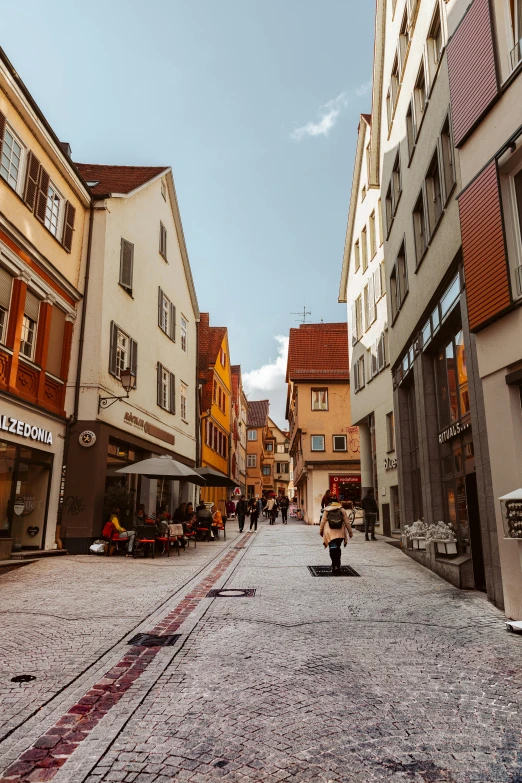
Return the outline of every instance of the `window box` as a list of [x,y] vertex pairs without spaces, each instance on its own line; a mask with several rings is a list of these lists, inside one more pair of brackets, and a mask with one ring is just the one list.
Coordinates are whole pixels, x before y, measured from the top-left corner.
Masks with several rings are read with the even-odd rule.
[[445,555],[457,555],[457,541],[449,541],[445,540],[433,539],[432,541],[435,545],[437,553]]
[[418,550],[426,550],[426,539],[425,537],[411,538],[412,546],[412,548]]

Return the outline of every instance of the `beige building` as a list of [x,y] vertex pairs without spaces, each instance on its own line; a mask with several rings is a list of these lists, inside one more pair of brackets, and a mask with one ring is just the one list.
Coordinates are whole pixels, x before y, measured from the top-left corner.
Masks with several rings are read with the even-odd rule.
[[380,148],[372,136],[372,115],[363,114],[360,119],[339,297],[339,302],[347,302],[349,327],[350,373],[352,381],[350,385],[352,423],[359,427],[362,493],[373,487],[378,506],[382,532],[388,536],[399,531],[401,526],[395,441],[392,382],[389,364],[387,298],[380,182],[380,169],[372,158]]
[[289,489],[290,475],[289,433],[281,430],[275,422],[269,416],[268,421],[268,428],[274,437],[273,474],[273,483],[274,491],[277,496],[284,495],[288,496]]
[[269,400],[248,401],[247,424],[247,452],[246,456],[247,482],[247,498],[262,497],[263,493],[271,484],[272,480],[271,475],[263,475],[263,465],[270,462],[265,446],[268,432]]
[[231,433],[232,443],[231,448],[232,452],[230,477],[235,481],[240,489],[241,493],[246,495],[246,473],[247,419],[247,399],[243,389],[241,371],[240,365],[231,365],[232,383],[232,428]]
[[[448,60],[454,140],[459,152],[462,185],[458,197],[463,245],[468,323],[476,341],[478,374],[481,378],[484,398],[484,412],[480,410],[482,438],[489,446],[491,481],[488,485],[489,509],[487,530],[492,551],[499,554],[502,578],[497,577],[497,590],[503,589],[506,616],[522,620],[522,541],[520,534],[522,491],[522,129],[522,2],[475,0],[468,4],[463,18],[449,16],[452,36],[448,45]],[[503,525],[499,498],[515,491],[516,497],[511,503],[507,525]]]
[[0,558],[8,558],[12,549],[40,550],[61,547],[59,521],[61,506],[61,482],[69,417],[74,414],[74,372],[69,371],[74,339],[77,343],[76,314],[84,289],[85,267],[88,256],[88,234],[90,195],[87,187],[71,161],[69,145],[60,141],[5,54],[0,50],[0,419],[1,426],[0,503]]
[[347,324],[322,324],[303,324],[297,329],[290,329],[290,336],[286,379],[288,386],[286,415],[290,424],[289,453],[293,461],[293,479],[299,506],[307,524],[319,524],[321,500],[327,489],[344,499],[359,503],[361,499],[361,478],[358,428],[351,425],[350,383]]
[[[89,286],[85,293],[85,331],[81,335],[77,373],[77,417],[70,430],[65,495],[82,500],[72,508],[65,507],[63,518],[68,551],[85,553],[91,540],[99,537],[103,522],[105,496],[113,486],[123,486],[131,495],[123,516],[123,524],[131,518],[138,504],[143,503],[148,514],[164,508],[172,512],[180,499],[193,500],[193,485],[134,476],[122,478],[117,469],[152,456],[168,455],[190,466],[196,465],[197,397],[196,359],[199,312],[181,222],[171,168],[133,167],[77,164],[90,189],[94,203]],[[129,369],[136,383],[126,397],[121,380]]]

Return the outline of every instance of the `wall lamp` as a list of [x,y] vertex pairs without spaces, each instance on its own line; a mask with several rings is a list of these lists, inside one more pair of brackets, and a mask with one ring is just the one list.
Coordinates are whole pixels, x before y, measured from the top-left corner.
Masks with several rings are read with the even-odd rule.
[[128,368],[120,373],[120,378],[121,384],[126,393],[124,396],[109,396],[105,397],[99,396],[98,413],[102,409],[107,409],[117,401],[129,398],[129,392],[135,390],[136,386],[136,375]]

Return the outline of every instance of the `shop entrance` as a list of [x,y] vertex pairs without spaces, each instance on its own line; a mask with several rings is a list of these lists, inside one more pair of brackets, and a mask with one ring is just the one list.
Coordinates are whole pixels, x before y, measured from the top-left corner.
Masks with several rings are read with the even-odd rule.
[[53,455],[36,449],[0,441],[0,535],[13,538],[13,550],[42,550],[44,542]]
[[332,495],[336,495],[340,501],[350,501],[354,504],[360,505],[361,501],[361,479],[360,475],[339,475],[330,477],[329,481],[330,485],[330,491]]
[[466,474],[465,483],[470,541],[475,585],[476,589],[484,591],[486,590],[485,570],[482,543],[477,486],[476,473]]

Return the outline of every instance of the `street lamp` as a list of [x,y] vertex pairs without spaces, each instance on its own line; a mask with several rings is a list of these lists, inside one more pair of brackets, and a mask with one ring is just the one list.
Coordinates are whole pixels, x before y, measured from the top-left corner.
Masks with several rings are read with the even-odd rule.
[[99,400],[98,413],[102,409],[106,409],[119,400],[128,399],[129,397],[129,392],[135,390],[136,386],[136,375],[128,368],[121,371],[120,380],[122,386],[126,394],[121,396],[109,396],[105,397],[99,396]]

